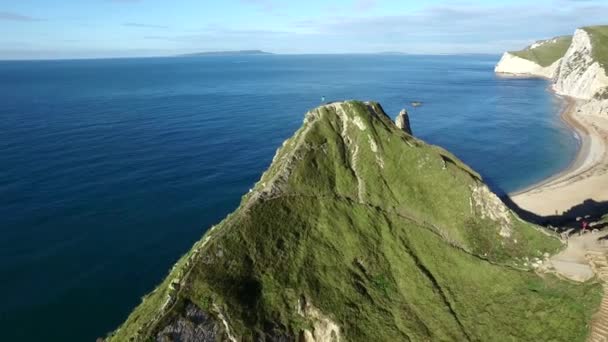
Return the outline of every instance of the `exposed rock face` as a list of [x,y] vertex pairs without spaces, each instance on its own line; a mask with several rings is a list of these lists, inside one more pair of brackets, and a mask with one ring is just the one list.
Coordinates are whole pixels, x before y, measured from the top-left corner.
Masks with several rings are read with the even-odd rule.
[[599,92],[608,86],[608,78],[605,71],[593,57],[592,52],[593,48],[589,34],[583,29],[577,29],[573,37],[572,44],[566,53],[561,62],[555,78],[554,89],[561,94],[581,99],[590,100]]
[[[495,73],[509,74],[520,76],[529,76],[549,78],[553,80],[553,88],[558,94],[568,96],[579,100],[577,104],[577,110],[592,115],[608,115],[608,77],[605,69],[594,57],[594,43],[588,29],[583,28],[575,31],[570,44],[563,57],[558,60],[548,67],[543,67],[533,61],[515,56],[509,52],[505,53],[495,69]],[[528,49],[540,48],[544,43],[532,45]]]
[[311,329],[304,329],[302,333],[303,338],[303,342],[340,342],[340,326],[321,312],[310,303],[309,304],[304,297],[299,304],[299,309],[298,313],[303,317],[313,322]]
[[183,314],[175,318],[160,331],[156,336],[156,342],[172,342],[176,341],[185,342],[215,342],[221,335],[221,327],[207,314],[192,303],[188,303],[185,308]]
[[413,134],[412,131],[409,119],[409,114],[404,108],[398,115],[395,121],[395,123],[398,128],[411,135]]
[[592,115],[596,115],[603,116],[608,115],[608,100],[590,100],[584,102],[578,106],[578,110],[584,113],[587,113]]
[[517,76],[529,76],[549,78],[553,78],[560,64],[561,59],[554,62],[551,66],[543,67],[533,62],[507,52],[503,54],[501,59],[495,68],[495,72],[501,74],[507,74]]
[[484,185],[473,187],[472,192],[472,201],[475,208],[474,209],[483,218],[489,218],[496,222],[500,222],[500,231],[499,233],[502,237],[509,238],[512,232],[511,215],[508,209],[503,202],[499,199],[497,195],[491,192],[488,187]]

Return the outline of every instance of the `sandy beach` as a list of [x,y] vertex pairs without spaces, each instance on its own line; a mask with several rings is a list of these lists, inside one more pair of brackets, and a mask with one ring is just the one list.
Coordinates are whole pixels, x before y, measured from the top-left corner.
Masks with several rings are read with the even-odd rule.
[[[566,170],[540,183],[522,191],[510,195],[513,201],[520,207],[525,210],[541,216],[560,215],[571,212],[575,215],[586,215],[585,209],[593,205],[592,201],[601,203],[608,201],[608,116],[601,116],[590,113],[586,113],[579,108],[582,102],[571,98],[566,98],[567,104],[561,116],[563,120],[577,132],[581,139],[581,148],[574,163]],[[573,212],[571,208],[577,208]]]

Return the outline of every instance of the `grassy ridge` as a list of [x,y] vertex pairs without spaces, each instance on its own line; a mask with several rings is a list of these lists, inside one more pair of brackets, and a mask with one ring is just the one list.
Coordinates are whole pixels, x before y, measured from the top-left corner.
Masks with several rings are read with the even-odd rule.
[[[216,320],[226,317],[232,334],[247,342],[271,335],[298,337],[302,331],[312,329],[316,319],[300,314],[297,309],[303,298],[339,326],[344,341],[450,340],[532,340],[583,341],[587,333],[586,324],[599,303],[602,289],[596,284],[575,285],[548,275],[540,276],[531,271],[528,260],[560,249],[561,243],[507,212],[486,193],[478,175],[446,151],[426,144],[397,129],[378,104],[353,101],[315,109],[307,117],[303,126],[278,152],[271,166],[251,192],[244,196],[240,207],[205,236],[174,268],[165,281],[134,310],[123,326],[110,337],[110,341],[153,340],[162,329],[183,314],[185,303],[193,303]],[[227,337],[222,324],[217,324],[218,334]],[[509,235],[500,235],[505,225],[509,228]],[[168,297],[174,299],[168,307],[164,305]],[[172,286],[173,279],[179,279],[179,286]]]
[[540,46],[535,48],[531,48],[529,47],[520,51],[511,51],[510,53],[521,58],[529,60],[538,64],[543,67],[548,67],[564,56],[564,55],[570,46],[572,41],[572,36],[565,36],[561,37],[557,37],[547,41]]
[[593,48],[592,51],[594,59],[598,61],[602,66],[606,70],[608,70],[608,25],[603,26],[594,26],[582,28],[591,36],[591,39]]

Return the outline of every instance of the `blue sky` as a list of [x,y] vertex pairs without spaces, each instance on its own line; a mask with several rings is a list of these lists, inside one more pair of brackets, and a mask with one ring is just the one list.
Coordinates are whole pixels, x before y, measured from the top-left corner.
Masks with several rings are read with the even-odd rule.
[[608,0],[522,0],[502,1],[490,0],[452,1],[433,0],[423,1],[399,0],[303,0],[183,0],[179,1],[159,0],[0,0],[0,59],[65,58],[171,55],[191,52],[223,50],[259,49],[279,53],[367,53],[390,51],[436,54],[443,53],[498,53],[504,50],[519,48],[537,39],[572,33],[576,27],[597,24],[608,24]]

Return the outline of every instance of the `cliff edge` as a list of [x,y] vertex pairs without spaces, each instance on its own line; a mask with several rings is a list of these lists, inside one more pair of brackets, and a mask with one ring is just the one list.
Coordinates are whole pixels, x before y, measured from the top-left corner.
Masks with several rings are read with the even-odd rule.
[[522,51],[505,53],[495,68],[495,73],[522,76],[542,77],[551,79],[553,83],[553,88],[558,94],[570,97],[576,100],[578,109],[592,115],[608,115],[608,78],[607,74],[608,64],[608,26],[591,26],[577,29],[572,37],[562,37],[536,43]]
[[567,36],[563,37],[558,37],[547,40],[538,41],[521,51],[513,51],[504,53],[501,59],[495,68],[495,72],[501,74],[506,74],[518,76],[529,76],[549,78],[553,78],[560,65],[563,56],[572,42],[572,36]]
[[[594,99],[597,95],[608,89],[608,78],[606,75],[606,70],[602,64],[599,56],[595,51],[602,48],[603,44],[608,44],[608,35],[605,41],[602,36],[596,43],[587,29],[577,29],[572,39],[572,43],[562,59],[554,80],[554,88],[558,93],[579,99],[588,100]],[[605,30],[608,32],[608,25]]]

